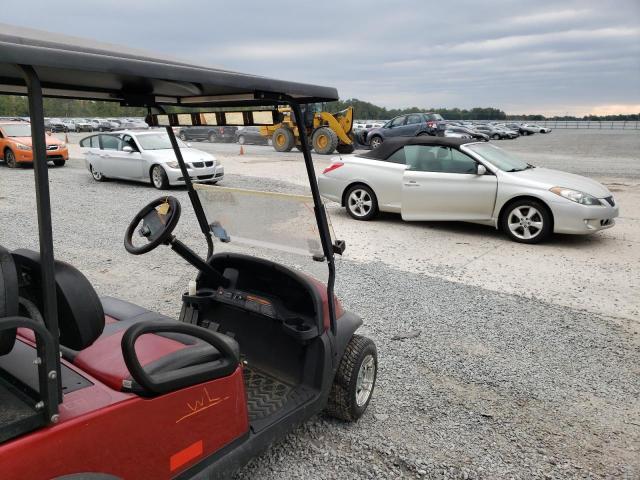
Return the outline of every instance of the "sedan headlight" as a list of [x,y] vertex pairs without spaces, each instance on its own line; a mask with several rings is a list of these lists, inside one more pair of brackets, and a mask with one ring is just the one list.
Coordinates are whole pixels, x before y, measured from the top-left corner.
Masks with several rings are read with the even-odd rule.
[[602,205],[599,199],[589,194],[571,189],[562,187],[554,187],[549,190],[554,193],[571,201],[584,205]]
[[[178,162],[176,161],[172,161],[174,162],[167,162],[166,165],[170,168],[174,169],[178,169],[180,168]],[[186,164],[187,166],[189,165],[187,164]]]
[[16,148],[20,150],[31,151],[32,149],[32,147],[24,144],[18,143],[16,143]]

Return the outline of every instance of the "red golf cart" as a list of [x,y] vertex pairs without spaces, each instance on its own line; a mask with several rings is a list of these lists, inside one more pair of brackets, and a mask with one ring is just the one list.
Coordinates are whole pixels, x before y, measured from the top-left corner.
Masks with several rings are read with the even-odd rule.
[[[183,160],[173,128],[183,126],[227,126],[270,125],[280,122],[278,106],[287,105],[302,119],[301,104],[338,100],[336,89],[268,79],[168,60],[50,34],[4,26],[0,35],[0,93],[28,95],[32,133],[40,251],[0,248],[0,479],[99,479],[225,478],[299,423],[324,410],[341,419],[355,421],[364,413],[372,396],[377,370],[376,347],[370,339],[354,334],[363,321],[343,308],[334,296],[335,256],[344,250],[344,242],[334,240],[318,190],[306,133],[300,134],[311,193],[309,197],[192,185],[193,170]],[[117,298],[99,297],[90,282],[77,268],[54,258],[42,97],[101,100],[148,108],[148,122],[168,134],[186,184],[189,199],[209,250],[204,259],[173,235],[183,207],[175,197],[164,196],[143,207],[133,218],[125,233],[125,250],[137,255],[168,247],[194,267],[195,282],[176,301],[183,302],[179,319],[172,319]],[[287,265],[255,255],[263,248],[275,248],[282,256],[301,255],[327,273],[326,285]],[[240,253],[234,245],[248,244],[253,254]],[[229,248],[214,254],[214,243]],[[15,227],[2,220],[2,230],[8,229]]]

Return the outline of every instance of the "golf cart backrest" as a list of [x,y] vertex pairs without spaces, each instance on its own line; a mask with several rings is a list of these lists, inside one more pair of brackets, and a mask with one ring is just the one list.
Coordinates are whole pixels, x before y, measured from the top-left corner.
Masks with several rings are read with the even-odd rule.
[[[74,350],[82,350],[92,344],[100,335],[104,329],[105,321],[103,308],[99,298],[91,284],[83,274],[72,266],[64,262],[55,261],[55,277],[60,335],[60,344]],[[41,266],[39,253],[25,249],[18,249],[12,255],[17,269],[30,283],[22,288],[21,295],[28,297],[42,310],[41,285]]]
[[[18,286],[18,277],[13,259],[9,251],[0,246],[0,318],[17,316],[19,307]],[[0,355],[4,355],[10,352],[13,348],[16,336],[16,328],[9,330],[0,330]]]

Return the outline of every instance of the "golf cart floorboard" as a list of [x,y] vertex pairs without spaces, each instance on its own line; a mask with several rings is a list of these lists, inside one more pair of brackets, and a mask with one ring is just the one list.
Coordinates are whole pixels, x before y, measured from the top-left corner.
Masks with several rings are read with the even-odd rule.
[[312,399],[317,393],[312,389],[301,385],[292,386],[258,370],[244,367],[244,380],[246,390],[249,420],[254,431],[260,430],[294,408]]
[[22,397],[13,386],[3,381],[0,377],[0,405],[3,405],[0,409],[0,442],[37,428],[42,424],[42,415],[32,406],[26,401]]

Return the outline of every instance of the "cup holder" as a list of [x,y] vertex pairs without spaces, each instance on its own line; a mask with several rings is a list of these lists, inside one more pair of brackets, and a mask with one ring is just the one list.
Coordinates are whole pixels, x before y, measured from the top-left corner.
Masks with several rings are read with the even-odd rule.
[[196,306],[197,305],[204,305],[209,303],[214,297],[214,291],[203,290],[198,292],[194,295],[189,295],[187,292],[182,295],[183,302]]
[[285,323],[288,327],[300,332],[307,332],[311,330],[311,328],[309,325],[305,324],[303,319],[296,317],[292,318],[285,319]]

